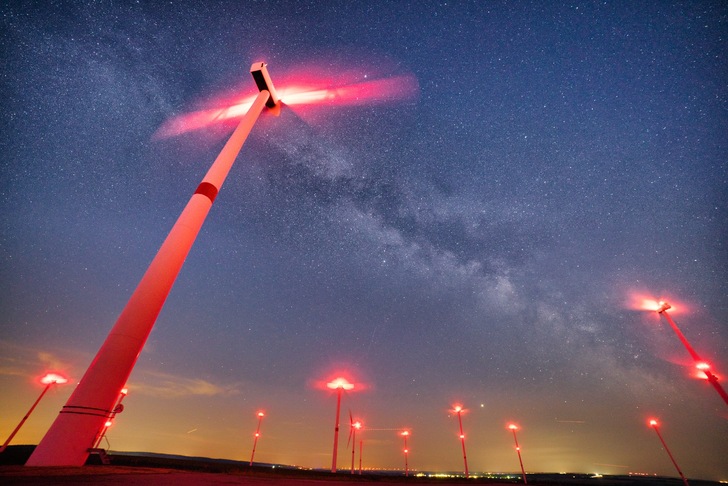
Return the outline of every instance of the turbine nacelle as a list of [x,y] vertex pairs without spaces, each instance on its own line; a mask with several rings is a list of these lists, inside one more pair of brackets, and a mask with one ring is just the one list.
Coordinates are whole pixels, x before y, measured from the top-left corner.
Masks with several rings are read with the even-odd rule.
[[269,108],[274,108],[278,104],[280,100],[274,87],[267,70],[267,64],[263,62],[256,62],[251,65],[250,72],[260,92],[267,91],[270,95],[266,103]]

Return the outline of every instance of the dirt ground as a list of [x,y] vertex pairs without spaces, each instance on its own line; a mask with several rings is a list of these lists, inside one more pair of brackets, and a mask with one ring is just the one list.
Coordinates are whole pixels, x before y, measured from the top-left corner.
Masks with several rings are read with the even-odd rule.
[[[338,484],[374,484],[384,486],[396,485],[401,486],[403,481],[395,479],[389,480],[385,478],[373,479],[361,479],[346,477],[335,477],[331,479],[310,479],[298,477],[275,477],[268,475],[260,475],[236,473],[215,473],[169,469],[116,466],[102,466],[30,468],[22,466],[1,466],[0,471],[0,485],[81,485],[88,484],[153,486],[164,485],[184,486],[209,485],[286,486],[298,485],[319,486]],[[440,480],[424,480],[415,480],[415,484],[451,484]]]

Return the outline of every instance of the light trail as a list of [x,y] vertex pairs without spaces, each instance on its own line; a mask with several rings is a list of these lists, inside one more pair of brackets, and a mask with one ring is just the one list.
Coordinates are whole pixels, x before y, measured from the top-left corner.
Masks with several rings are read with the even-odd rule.
[[[332,87],[329,79],[323,77],[317,80],[301,82],[283,80],[284,87],[277,92],[282,104],[292,108],[311,105],[322,106],[332,105],[337,106],[353,106],[370,105],[409,100],[416,98],[419,88],[416,78],[410,74],[403,74],[393,76],[348,83],[340,86]],[[175,116],[164,122],[151,138],[162,139],[181,135],[188,132],[199,130],[221,123],[238,121],[250,108],[257,94],[253,94],[215,102],[216,106]]]

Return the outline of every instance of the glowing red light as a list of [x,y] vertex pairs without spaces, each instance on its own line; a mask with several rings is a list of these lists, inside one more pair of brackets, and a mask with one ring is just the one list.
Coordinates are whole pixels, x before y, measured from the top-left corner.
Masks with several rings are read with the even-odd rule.
[[464,433],[463,435],[462,433],[459,437],[459,438],[464,439],[465,437]]
[[508,428],[512,430],[516,430],[519,428],[514,424],[510,424],[509,423]]
[[110,421],[106,421],[105,426],[106,427],[108,428],[109,427],[112,425],[112,421],[108,420]]
[[241,117],[248,111],[257,95],[254,94],[234,101],[226,107],[201,110],[177,116],[164,122],[156,132],[153,138],[164,138],[177,136],[190,131],[199,130],[215,123],[223,122],[233,120]]
[[658,312],[660,308],[660,304],[658,301],[650,299],[644,299],[641,304],[641,308],[642,310]]
[[649,422],[648,422],[651,427],[656,427],[658,424],[657,420],[653,419],[650,419]]
[[48,373],[40,379],[41,383],[46,385],[55,383],[58,384],[64,384],[68,382],[67,378],[57,373]]
[[630,309],[637,310],[655,312],[659,313],[669,310],[671,314],[682,313],[688,308],[684,303],[676,303],[676,300],[672,298],[668,299],[658,299],[648,295],[635,293],[631,295],[628,306]]
[[125,396],[128,395],[128,390],[127,388],[123,388],[120,393],[120,394]]
[[255,435],[255,437],[259,437],[260,435],[260,433],[256,432]]
[[264,417],[265,413],[264,415],[264,412],[261,411],[257,413],[257,416],[260,417]]
[[355,386],[347,381],[345,378],[339,377],[325,385],[330,389],[337,390],[335,389],[352,390]]
[[358,105],[380,103],[405,98],[412,98],[417,92],[417,82],[413,76],[404,75],[384,79],[370,80],[334,88],[323,88],[311,86],[292,86],[279,90],[281,101],[287,105],[319,104],[326,103],[342,105]]
[[719,381],[721,380],[721,376],[714,373],[710,371],[710,367],[706,365],[702,367],[698,366],[697,365],[695,371],[691,375],[693,378],[703,380],[712,380]]
[[404,453],[408,453],[408,449],[404,449]]
[[409,434],[409,432],[408,431],[405,431],[401,432],[401,435],[404,436],[408,436]]
[[710,365],[708,363],[704,362],[700,362],[695,365],[697,369],[703,371],[708,370],[710,369]]
[[[282,88],[277,87],[276,91],[281,102],[289,107],[311,105],[368,105],[416,98],[419,88],[416,78],[410,74],[397,75],[378,79],[367,79],[363,81],[350,76],[346,79],[333,80],[329,77],[322,74],[314,75],[319,79],[307,79],[301,85],[302,75],[295,75],[299,82],[291,84],[287,78],[292,76],[286,74],[275,76]],[[239,96],[227,100],[220,97],[207,105],[214,107],[179,115],[164,122],[154,135],[154,138],[165,138],[204,128],[214,124],[234,120],[242,117],[248,111],[258,93],[248,96]],[[338,87],[330,87],[333,82]],[[308,78],[312,77],[309,69]]]
[[457,413],[462,413],[460,412],[464,411],[463,407],[460,405],[455,405],[454,407],[454,411]]

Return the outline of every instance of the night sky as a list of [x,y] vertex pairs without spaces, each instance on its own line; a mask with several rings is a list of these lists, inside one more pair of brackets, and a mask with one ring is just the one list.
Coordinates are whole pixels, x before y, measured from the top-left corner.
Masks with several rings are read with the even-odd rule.
[[[131,376],[126,406],[107,435],[111,449],[249,460],[258,410],[265,410],[256,461],[330,468],[336,398],[320,384],[341,375],[358,385],[343,397],[339,468],[347,469],[348,411],[364,422],[364,467],[404,468],[399,430],[410,429],[410,468],[439,471],[464,469],[453,405],[461,404],[470,472],[520,470],[508,423],[517,422],[526,471],[677,474],[647,419],[654,417],[681,469],[691,478],[728,479],[728,408],[707,381],[696,378],[691,359],[663,317],[635,307],[640,298],[667,299],[674,307],[673,318],[701,356],[728,382],[728,6],[723,2],[328,2],[324,1],[88,2],[2,2],[1,13],[0,246],[0,434],[3,442],[43,389],[37,380],[47,370],[64,371],[74,383],[81,378],[166,235],[235,125],[229,120],[171,136],[158,130],[187,113],[224,107],[257,91],[248,69],[254,61],[265,61],[278,90],[301,84],[326,89],[351,86],[359,99],[335,98],[317,105],[284,106],[279,116],[263,113],[219,194]],[[52,388],[12,443],[39,442],[74,387],[69,384]]]

